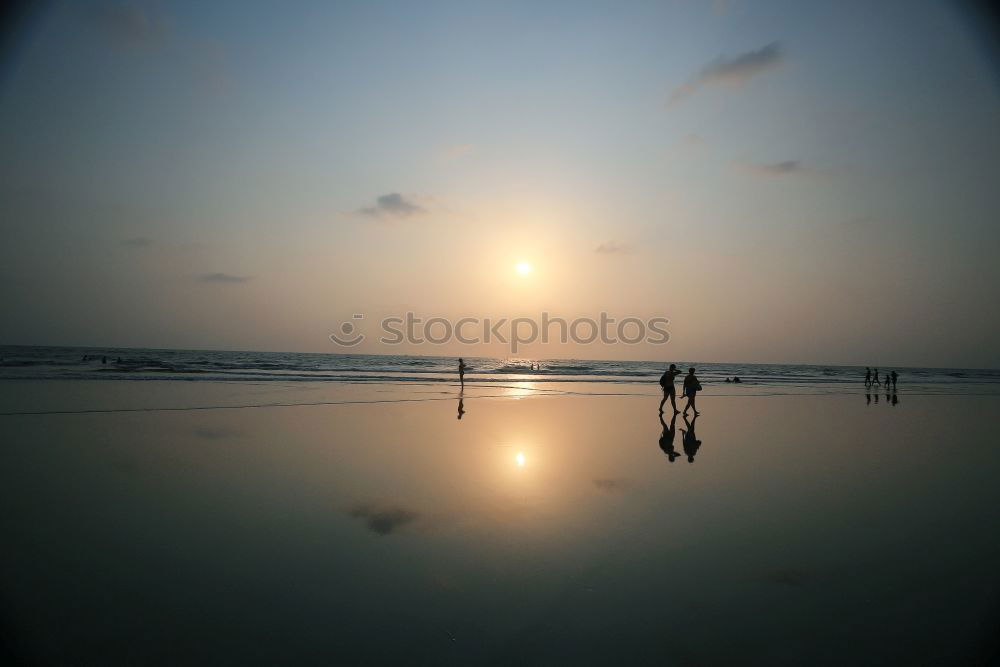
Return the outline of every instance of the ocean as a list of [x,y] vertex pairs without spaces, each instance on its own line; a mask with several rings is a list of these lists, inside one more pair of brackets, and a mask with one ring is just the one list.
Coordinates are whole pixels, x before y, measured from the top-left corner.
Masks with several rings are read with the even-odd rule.
[[[373,355],[162,349],[25,346],[0,346],[0,380],[155,380],[233,382],[449,383],[457,382],[457,358],[448,356]],[[629,361],[466,357],[466,384],[525,382],[536,383],[599,383],[607,385],[647,385],[655,389],[659,376],[670,362],[685,370],[694,365],[702,385],[736,387],[725,383],[726,378],[740,377],[740,390],[796,391],[862,392],[865,367],[828,365],[711,363],[687,360]],[[899,375],[899,388],[910,393],[957,393],[1000,394],[1000,370],[980,369],[893,367],[879,369],[882,375],[894,369]]]

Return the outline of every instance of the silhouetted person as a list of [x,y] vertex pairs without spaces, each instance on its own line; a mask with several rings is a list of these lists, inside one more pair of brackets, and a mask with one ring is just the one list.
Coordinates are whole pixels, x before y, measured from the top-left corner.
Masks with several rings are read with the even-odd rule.
[[658,442],[661,450],[668,456],[669,462],[673,463],[676,458],[681,455],[674,448],[674,442],[676,431],[675,426],[677,411],[673,413],[669,426],[664,422],[662,409],[659,413],[659,419],[663,430]]
[[879,379],[879,373],[878,368],[875,368],[874,371],[873,383],[877,386],[881,386],[881,383]]
[[683,383],[683,395],[687,397],[688,401],[683,412],[686,416],[688,409],[693,409],[695,416],[699,415],[695,404],[695,400],[697,391],[701,390],[701,386],[695,374],[695,368],[691,367]]
[[726,383],[730,383],[733,381],[728,377],[726,377],[725,381]]
[[102,356],[102,360],[101,362],[102,364],[106,364],[107,362],[107,356]]
[[734,376],[733,381],[735,383],[741,383],[741,380],[738,376]]
[[465,413],[464,404],[464,398],[460,396],[458,404],[458,408],[457,419],[460,421]]
[[890,375],[893,390],[895,393],[898,375],[895,370],[893,370]]
[[462,358],[459,358],[459,363],[458,368],[460,379],[460,383],[462,388],[464,389],[464,377],[465,371],[467,367]]
[[679,411],[676,406],[676,391],[674,382],[676,377],[680,373],[675,364],[671,364],[668,370],[664,372],[659,381],[664,394],[659,407],[659,412],[663,414],[663,407],[665,403],[669,398],[675,415]]
[[689,423],[685,414],[684,419],[685,423],[689,428],[686,430],[682,429],[682,440],[684,452],[687,456],[689,463],[693,463],[696,454],[703,441],[696,439],[695,428],[695,424],[698,413],[696,412],[693,420]]
[[872,380],[872,375],[870,367],[866,367],[866,371],[865,378],[864,382],[866,387],[870,385]]

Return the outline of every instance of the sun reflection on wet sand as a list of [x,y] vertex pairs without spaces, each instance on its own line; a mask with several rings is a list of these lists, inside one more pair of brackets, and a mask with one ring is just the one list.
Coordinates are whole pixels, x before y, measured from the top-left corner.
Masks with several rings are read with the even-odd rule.
[[534,382],[512,382],[503,388],[503,393],[505,397],[514,398],[518,399],[536,395],[540,389]]

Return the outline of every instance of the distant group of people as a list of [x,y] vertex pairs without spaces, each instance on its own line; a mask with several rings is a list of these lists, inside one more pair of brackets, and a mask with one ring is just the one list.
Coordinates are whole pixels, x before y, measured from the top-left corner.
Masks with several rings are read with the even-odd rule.
[[[870,367],[866,367],[865,382],[865,387],[883,386],[879,376],[879,369],[875,368],[873,372]],[[895,391],[898,377],[898,374],[894,370],[889,373],[886,373],[884,379],[884,387],[889,390],[890,384],[893,391]]]
[[[98,355],[84,355],[81,360],[83,362],[88,362],[92,360],[96,360],[98,357]],[[101,364],[108,364],[108,358],[105,354],[100,357]],[[119,364],[123,363],[122,357],[118,356],[114,363]]]

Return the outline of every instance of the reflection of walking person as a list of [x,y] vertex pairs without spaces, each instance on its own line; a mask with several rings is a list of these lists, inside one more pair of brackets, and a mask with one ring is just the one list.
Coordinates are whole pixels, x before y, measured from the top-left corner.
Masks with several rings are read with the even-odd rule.
[[457,419],[460,421],[465,413],[464,404],[464,398],[460,396],[458,404],[458,408]]
[[464,377],[465,371],[467,367],[462,358],[459,358],[458,373],[459,371],[460,381],[461,387],[464,388]]
[[668,370],[664,372],[659,381],[664,395],[659,406],[659,411],[662,416],[664,403],[669,399],[675,415],[679,412],[676,406],[676,392],[674,383],[675,377],[681,373],[677,368],[675,364],[671,364]]
[[674,448],[674,442],[676,431],[675,424],[678,411],[675,410],[669,426],[665,422],[663,418],[663,412],[661,407],[659,414],[659,419],[662,426],[662,433],[659,439],[659,447],[668,457],[671,464],[680,455]]
[[689,423],[685,414],[684,419],[685,423],[688,427],[688,430],[682,429],[682,439],[684,452],[687,456],[689,463],[693,463],[696,454],[703,441],[696,439],[695,428],[698,412],[692,420]]
[[688,401],[683,412],[686,415],[689,409],[694,410],[695,417],[700,414],[697,409],[695,403],[696,393],[702,388],[695,374],[695,368],[691,367],[683,383],[683,395],[687,397]]

